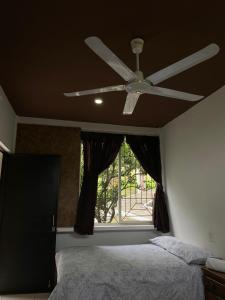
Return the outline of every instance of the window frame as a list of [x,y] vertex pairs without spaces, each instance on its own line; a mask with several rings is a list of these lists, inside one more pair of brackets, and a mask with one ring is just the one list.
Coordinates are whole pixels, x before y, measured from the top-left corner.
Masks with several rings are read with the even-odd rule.
[[[125,227],[127,229],[125,230],[129,230],[138,229],[143,230],[143,228],[154,229],[153,222],[153,214],[152,216],[152,220],[150,221],[122,221],[121,210],[122,205],[121,200],[122,200],[121,193],[121,164],[122,160],[121,156],[121,151],[122,145],[121,147],[118,154],[118,199],[117,199],[119,215],[118,213],[118,222],[116,223],[94,223],[94,228],[97,228],[97,231],[107,231],[107,227],[109,231],[118,230],[124,230]],[[81,140],[81,156],[83,153],[83,148],[82,150],[83,145]],[[79,178],[81,184],[81,173],[80,171],[80,173],[80,178]],[[123,143],[127,143],[125,139]],[[82,188],[80,183],[79,188]],[[131,149],[132,153],[134,152]]]

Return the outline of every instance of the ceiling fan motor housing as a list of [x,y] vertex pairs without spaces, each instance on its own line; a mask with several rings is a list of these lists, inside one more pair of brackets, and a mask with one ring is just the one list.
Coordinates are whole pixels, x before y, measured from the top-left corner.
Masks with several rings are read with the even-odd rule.
[[133,80],[130,82],[125,86],[125,90],[129,93],[136,93],[141,94],[148,90],[151,86],[151,85],[150,81],[144,79],[143,72],[141,71],[135,71],[135,73],[137,77],[135,80]]
[[133,81],[127,84],[125,88],[128,93],[136,93],[141,94],[146,92],[147,90],[148,92],[151,87],[151,86],[150,82],[149,82],[145,80],[141,81],[136,80],[134,81]]
[[144,40],[140,38],[134,38],[136,39],[132,39],[130,44],[131,44],[132,51],[134,54],[138,54],[142,53],[144,44]]

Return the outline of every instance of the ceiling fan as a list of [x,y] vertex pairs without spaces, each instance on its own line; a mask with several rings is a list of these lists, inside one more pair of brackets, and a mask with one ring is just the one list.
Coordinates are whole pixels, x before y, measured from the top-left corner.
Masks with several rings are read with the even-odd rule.
[[185,58],[151,75],[144,79],[143,73],[139,67],[139,56],[143,50],[144,40],[140,38],[136,38],[131,41],[132,52],[136,55],[136,71],[134,72],[121,61],[98,37],[92,36],[85,39],[85,43],[104,61],[128,83],[126,84],[106,87],[68,93],[64,93],[65,96],[70,97],[102,93],[116,91],[122,91],[124,90],[128,93],[124,107],[123,114],[132,114],[140,95],[144,93],[189,101],[197,101],[203,98],[204,96],[197,95],[179,91],[155,86],[155,85],[184,71],[216,55],[219,51],[219,46],[213,43]]

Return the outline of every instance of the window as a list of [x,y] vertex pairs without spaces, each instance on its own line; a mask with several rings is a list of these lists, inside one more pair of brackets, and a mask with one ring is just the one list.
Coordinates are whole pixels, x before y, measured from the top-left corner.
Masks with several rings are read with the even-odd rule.
[[[99,175],[98,181],[97,200],[95,212],[95,224],[148,224],[152,223],[153,202],[156,185],[155,181],[145,172],[131,150],[128,144],[125,141],[122,145],[117,157],[109,167]],[[83,168],[83,159],[81,156],[81,171]],[[84,153],[81,150],[81,155]]]

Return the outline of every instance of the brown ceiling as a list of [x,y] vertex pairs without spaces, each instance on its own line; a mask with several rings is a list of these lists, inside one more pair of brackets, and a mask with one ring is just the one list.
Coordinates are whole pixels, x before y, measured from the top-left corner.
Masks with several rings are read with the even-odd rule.
[[84,44],[84,38],[93,35],[100,37],[130,68],[135,69],[135,57],[131,52],[129,42],[134,37],[143,37],[145,41],[144,52],[141,56],[141,68],[146,76],[214,42],[220,46],[221,50],[219,54],[213,58],[160,84],[160,86],[203,95],[207,96],[225,84],[225,1],[180,1],[132,1],[91,1],[47,1],[4,1],[1,5],[0,32],[1,41],[0,52],[0,82],[17,114],[21,116],[38,117],[104,123],[139,126],[160,127],[190,108],[193,104],[188,102],[148,95],[142,95],[132,115],[122,115],[126,92],[109,93],[102,95],[105,103],[101,106],[96,106],[93,102],[94,96],[86,96],[74,98],[65,98],[62,92],[89,89],[117,84],[123,84],[125,82]]

